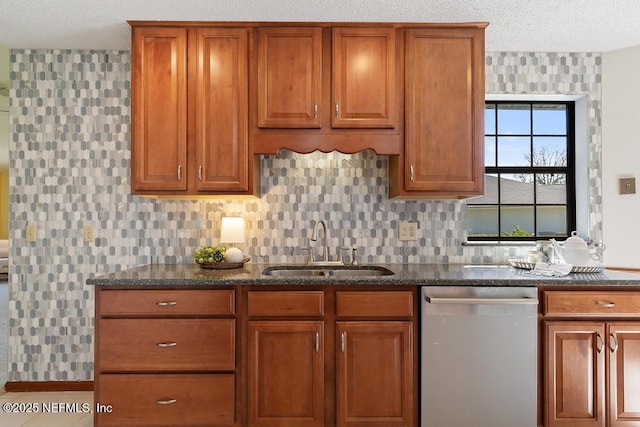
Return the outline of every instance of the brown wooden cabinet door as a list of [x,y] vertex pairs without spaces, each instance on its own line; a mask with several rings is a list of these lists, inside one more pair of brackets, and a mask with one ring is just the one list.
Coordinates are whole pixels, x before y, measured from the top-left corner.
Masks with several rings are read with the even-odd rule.
[[332,91],[332,127],[339,128],[392,128],[396,126],[397,118],[397,92],[399,88],[396,81],[396,60],[395,28],[373,28],[359,27],[355,28],[339,27],[333,28]]
[[412,366],[413,362],[412,328],[411,321],[345,321],[337,323],[336,331],[338,335],[337,352],[337,394],[336,398],[337,426],[413,426],[415,413],[413,390]]
[[545,372],[546,427],[564,426],[569,427],[598,426],[604,427],[606,422],[604,397],[605,393],[605,355],[606,347],[604,338],[605,326],[602,322],[559,321],[561,322],[545,322],[546,359]]
[[609,354],[609,413],[610,427],[640,427],[640,322],[613,322],[607,325],[607,335]]
[[324,370],[323,321],[250,321],[248,327],[249,336],[248,351],[248,379],[249,397],[248,420],[250,426],[324,427]]
[[187,89],[186,84],[187,62],[187,30],[183,28],[138,28],[134,27],[132,41],[132,163],[132,192],[152,190],[183,190],[187,188],[186,170],[187,148]]
[[195,165],[197,170],[196,187],[197,191],[247,191],[249,187],[248,169],[249,165],[248,136],[248,29],[210,28],[197,29],[197,51],[195,120],[196,128],[195,140],[196,148],[196,160]]
[[318,27],[280,27],[268,28],[258,28],[258,126],[265,128],[317,128],[321,127],[320,118],[322,49],[322,30]]
[[451,29],[445,30],[406,30],[405,63],[405,152],[403,177],[405,190],[429,193],[435,195],[478,195],[484,192],[484,122],[484,32],[480,29]]

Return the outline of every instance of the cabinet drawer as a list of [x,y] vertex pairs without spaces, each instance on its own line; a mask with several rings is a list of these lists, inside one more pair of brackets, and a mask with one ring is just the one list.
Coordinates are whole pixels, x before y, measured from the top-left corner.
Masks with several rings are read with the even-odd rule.
[[337,314],[338,317],[412,317],[414,314],[414,303],[412,291],[339,291],[336,296]]
[[100,319],[98,324],[97,357],[97,367],[99,371],[147,371],[170,370],[174,371],[187,370],[233,370],[235,366],[235,319]]
[[324,296],[322,291],[248,291],[248,314],[251,316],[289,316],[293,317],[298,316],[322,316],[324,313]]
[[153,375],[137,374],[133,375],[119,374],[107,374],[97,377],[97,388],[96,401],[103,405],[111,405],[112,412],[100,412],[96,414],[97,426],[204,426],[234,426],[235,407],[234,402],[234,374],[198,374]]
[[234,315],[234,290],[100,290],[98,294],[98,316],[143,316],[206,315]]
[[618,291],[614,292],[600,291],[549,291],[544,293],[544,315],[567,316],[591,316],[598,317],[621,316],[627,316],[640,317],[640,292],[632,292]]

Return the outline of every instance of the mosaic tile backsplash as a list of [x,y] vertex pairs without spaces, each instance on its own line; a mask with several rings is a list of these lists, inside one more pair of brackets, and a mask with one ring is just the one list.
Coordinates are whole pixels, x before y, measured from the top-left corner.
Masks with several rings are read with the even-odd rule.
[[[328,240],[333,257],[337,246],[358,245],[360,262],[451,263],[502,263],[524,250],[516,247],[462,246],[466,236],[465,201],[394,201],[387,198],[388,158],[369,152],[347,155],[337,153],[301,155],[285,151],[261,158],[261,197],[257,199],[227,200],[160,200],[131,196],[129,184],[130,144],[130,54],[123,51],[12,50],[10,57],[11,76],[10,139],[10,234],[9,381],[92,380],[94,289],[84,284],[88,277],[148,263],[189,263],[191,251],[200,245],[218,241],[220,218],[226,215],[244,215],[248,232],[245,250],[254,262],[303,262],[306,254],[298,249],[307,245],[314,220],[323,218],[329,226]],[[589,98],[590,178],[592,236],[600,238],[600,58],[598,54],[487,53],[486,92],[494,94],[505,93],[586,94]],[[419,242],[397,242],[398,221],[419,222]],[[85,224],[95,227],[96,244],[83,243],[82,231]],[[24,230],[29,223],[37,227],[37,243],[27,243]]]

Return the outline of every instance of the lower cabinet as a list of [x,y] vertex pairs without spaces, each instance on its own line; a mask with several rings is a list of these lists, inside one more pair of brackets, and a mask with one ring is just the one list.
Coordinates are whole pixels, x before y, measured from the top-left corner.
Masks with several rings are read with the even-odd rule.
[[544,322],[545,362],[544,377],[545,427],[640,427],[640,320],[616,320],[621,317],[627,318],[640,317],[640,312],[637,307],[627,307],[638,296],[631,296],[621,292],[609,292],[605,294],[596,292],[558,292],[546,292],[545,299],[545,318],[554,318]]
[[347,321],[337,323],[337,332],[340,337],[340,347],[337,357],[337,371],[336,375],[337,391],[337,426],[406,426],[411,425],[414,407],[411,400],[413,379],[412,374],[412,326],[410,321]]
[[336,285],[311,288],[306,286],[242,286],[226,289],[152,288],[120,288],[109,286],[97,287],[94,401],[106,410],[94,412],[94,426],[318,427],[416,427],[418,378],[416,330],[417,320],[417,287],[345,286]]
[[416,419],[417,377],[414,335],[416,302],[413,290],[376,290],[372,291],[338,290],[334,287],[320,291],[300,291],[296,290],[274,291],[251,289],[247,294],[248,308],[248,427],[314,427],[333,426],[388,427],[415,426]]
[[548,359],[546,372],[547,390],[547,427],[563,426],[578,427],[587,426],[636,427],[640,426],[640,322],[580,322],[560,321],[546,323],[547,355]]
[[324,369],[323,322],[319,321],[250,321],[248,327],[248,365],[249,425],[269,427],[274,426],[292,426],[319,427],[324,426],[323,400],[324,396]]
[[215,290],[117,289],[106,287],[97,289],[96,308],[96,340],[94,386],[94,400],[103,410],[94,411],[94,426],[172,426],[189,427],[193,426],[226,427],[237,426],[236,401],[236,340],[235,291],[231,289]]
[[109,402],[110,412],[98,413],[98,426],[234,426],[235,378],[232,374],[101,374],[96,383],[96,389],[100,390],[100,402]]

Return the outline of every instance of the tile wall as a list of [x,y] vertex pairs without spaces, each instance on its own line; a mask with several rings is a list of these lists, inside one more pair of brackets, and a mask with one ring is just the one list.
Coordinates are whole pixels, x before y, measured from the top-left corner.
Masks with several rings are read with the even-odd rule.
[[[329,226],[329,246],[358,244],[360,262],[455,263],[503,263],[523,249],[462,246],[466,233],[464,201],[391,201],[387,193],[387,158],[368,151],[349,156],[337,153],[301,155],[287,152],[261,158],[261,197],[257,199],[197,201],[148,199],[129,195],[130,129],[130,55],[125,51],[13,50],[10,55],[11,87],[10,267],[9,346],[9,381],[92,380],[93,363],[93,289],[84,283],[88,277],[153,262],[170,263],[190,262],[191,250],[200,245],[218,241],[220,218],[225,215],[241,215],[246,218],[248,236],[245,250],[254,262],[303,262],[304,256],[298,248],[306,245],[315,219],[325,219]],[[593,171],[589,184],[593,203],[589,217],[594,239],[601,235],[600,190],[600,99],[601,57],[597,54],[491,53],[487,55],[486,93],[506,93],[587,94],[589,99],[590,165]],[[402,243],[396,240],[397,221],[419,221],[419,242]],[[93,245],[82,242],[82,229],[86,224],[95,227],[97,242]],[[28,223],[37,226],[37,243],[26,243],[24,230]]]

